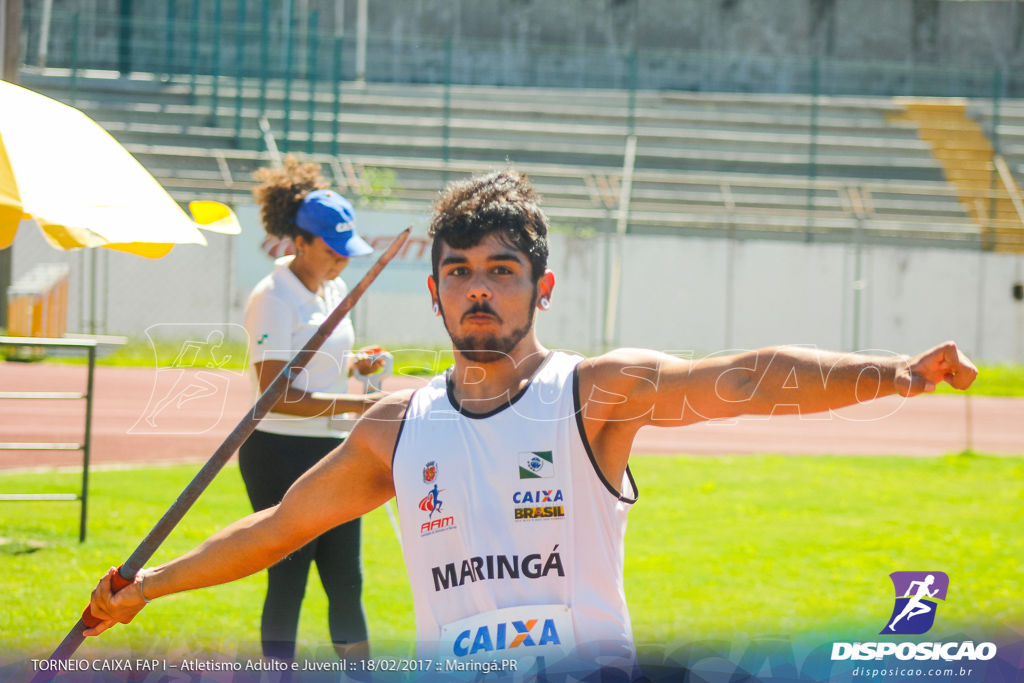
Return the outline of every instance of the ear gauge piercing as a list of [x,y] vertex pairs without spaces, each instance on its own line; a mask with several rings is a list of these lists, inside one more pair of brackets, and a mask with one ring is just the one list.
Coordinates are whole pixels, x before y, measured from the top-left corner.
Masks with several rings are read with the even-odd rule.
[[541,297],[539,300],[539,307],[543,310],[549,310],[551,305],[549,299],[546,297]]
[[439,306],[437,302],[434,302],[432,308],[434,316],[439,315]]
[[304,250],[297,250],[296,253],[297,256],[302,256],[304,252],[302,251]]

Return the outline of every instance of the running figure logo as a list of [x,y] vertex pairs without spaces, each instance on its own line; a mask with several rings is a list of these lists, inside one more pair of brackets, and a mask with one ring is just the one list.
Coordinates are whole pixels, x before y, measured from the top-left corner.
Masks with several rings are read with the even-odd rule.
[[443,504],[439,497],[440,491],[436,483],[433,488],[419,503],[419,509],[429,512],[428,518],[432,518],[434,512],[441,513]]
[[[145,417],[146,422],[153,427],[157,427],[156,416],[175,401],[180,409],[185,402],[202,397],[215,395],[219,388],[200,373],[191,378],[179,378],[167,393]],[[201,363],[200,355],[204,350],[212,358],[204,364],[207,368],[220,369],[231,359],[231,355],[226,355],[218,361],[216,351],[223,343],[225,334],[218,329],[210,332],[205,342],[188,341],[183,344],[180,353],[170,367],[174,368],[195,367]]]
[[[226,349],[227,332],[233,332],[234,339],[247,339],[245,329],[235,324],[216,325],[204,324],[191,325],[159,324],[146,329],[146,334],[154,351],[155,369],[152,393],[142,414],[128,432],[134,434],[202,434],[214,429],[223,416],[232,380],[241,391],[247,360],[244,356],[230,368],[229,363],[236,360]],[[184,339],[173,362],[168,367],[160,367],[157,349],[176,339]]]
[[896,593],[896,599],[892,615],[881,634],[917,635],[925,633],[933,627],[937,606],[936,600],[946,600],[949,583],[949,576],[939,571],[919,572],[895,572],[890,574]]

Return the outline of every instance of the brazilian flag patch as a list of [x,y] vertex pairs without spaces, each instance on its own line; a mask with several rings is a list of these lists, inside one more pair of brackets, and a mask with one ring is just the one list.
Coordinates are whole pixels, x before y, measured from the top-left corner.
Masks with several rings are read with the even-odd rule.
[[551,451],[543,451],[539,452],[519,452],[519,475],[520,479],[548,478],[554,477],[553,455]]

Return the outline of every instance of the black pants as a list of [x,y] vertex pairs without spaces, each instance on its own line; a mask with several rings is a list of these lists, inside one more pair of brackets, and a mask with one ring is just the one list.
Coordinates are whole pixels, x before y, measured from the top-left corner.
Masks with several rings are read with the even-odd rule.
[[[336,644],[351,644],[367,640],[366,621],[361,599],[362,575],[360,552],[360,518],[331,530],[268,569],[268,587],[262,618],[261,632],[264,657],[294,659],[299,616],[311,564],[314,560],[329,603],[329,625],[332,641]],[[255,512],[279,504],[290,485],[340,443],[340,439],[278,435],[256,430],[239,449],[240,471]]]

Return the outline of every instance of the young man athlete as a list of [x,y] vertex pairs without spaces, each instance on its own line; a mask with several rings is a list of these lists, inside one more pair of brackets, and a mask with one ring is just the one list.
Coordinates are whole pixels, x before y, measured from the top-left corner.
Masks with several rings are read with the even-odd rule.
[[[635,677],[637,667],[623,584],[625,516],[639,494],[627,466],[634,436],[643,425],[680,426],[716,418],[826,411],[885,395],[916,396],[943,381],[964,390],[975,380],[976,367],[950,342],[915,356],[871,357],[784,346],[691,362],[649,350],[623,349],[590,359],[547,350],[535,336],[535,311],[549,308],[556,279],[547,268],[547,222],[526,179],[510,170],[451,184],[437,202],[431,228],[433,274],[428,283],[436,315],[441,317],[455,348],[455,367],[420,390],[394,393],[370,408],[344,444],[294,484],[280,505],[235,522],[183,557],[140,573],[133,585],[112,595],[108,573],[93,592],[91,610],[104,621],[87,636],[130,621],[150,598],[236,580],[271,565],[332,527],[367,513],[397,495],[404,554],[413,591],[420,656],[468,660],[544,654],[547,667],[581,671],[610,668]],[[444,510],[434,516],[424,499],[444,491]]]

